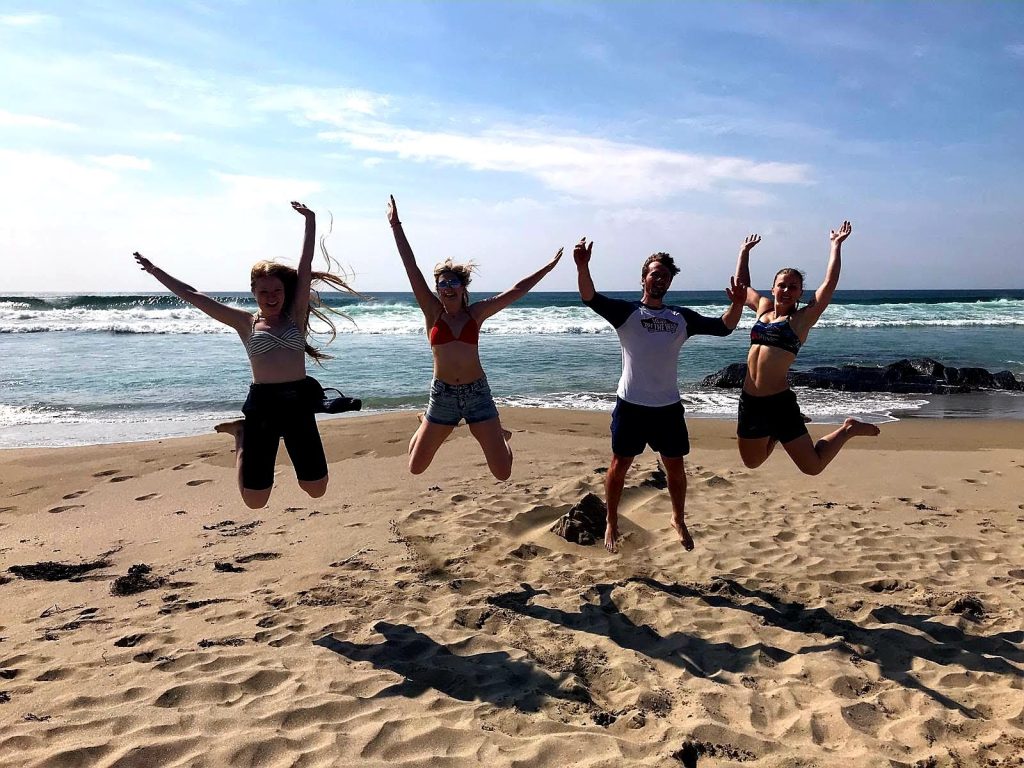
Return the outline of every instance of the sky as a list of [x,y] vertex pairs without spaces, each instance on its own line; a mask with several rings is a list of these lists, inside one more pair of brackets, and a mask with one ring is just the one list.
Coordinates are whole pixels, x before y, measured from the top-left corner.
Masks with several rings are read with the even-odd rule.
[[568,254],[537,290],[575,290],[571,245],[584,235],[595,242],[592,269],[598,290],[639,290],[639,266],[652,251],[669,251],[682,268],[673,289],[724,289],[743,238],[754,231],[765,238],[750,260],[754,286],[766,287],[779,267],[799,266],[815,284],[825,273],[829,230],[849,218],[855,230],[845,246],[840,288],[1018,288],[1024,284],[1019,253],[1024,202],[1024,2],[529,2],[343,2],[118,2],[0,0],[0,293],[154,291],[161,288],[131,260],[138,249],[166,271],[208,292],[246,289],[250,264],[261,258],[297,259],[303,224],[288,202],[300,199],[315,210],[329,251],[363,292],[409,289],[384,213],[392,193],[421,267],[445,259],[477,261],[476,289],[501,290],[543,265],[563,245]]

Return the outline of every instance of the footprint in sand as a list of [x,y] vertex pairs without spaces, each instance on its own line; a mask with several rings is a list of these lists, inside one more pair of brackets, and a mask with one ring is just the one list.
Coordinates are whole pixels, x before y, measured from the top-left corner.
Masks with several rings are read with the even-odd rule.
[[934,490],[938,489],[938,486],[934,485],[923,485],[922,484],[921,489],[926,490]]
[[208,458],[212,457],[216,455],[216,452],[204,452],[199,454],[198,453],[198,458]]
[[187,481],[186,485],[190,487],[194,487],[209,483],[213,481],[210,479],[199,479],[195,480]]
[[92,476],[95,478],[99,478],[117,474],[121,470],[114,469],[106,470],[95,473]]
[[160,494],[158,493],[152,493],[146,494],[135,498],[134,501],[146,501],[154,499],[159,498]]
[[12,511],[16,511],[18,508],[15,506],[7,506],[3,507],[0,507],[0,513],[3,513]]
[[109,482],[113,483],[122,482],[128,480],[133,479],[134,476],[126,475],[121,475],[119,476],[111,477]]
[[189,463],[182,463],[172,467],[172,471],[178,471],[189,467],[192,465]]
[[84,508],[84,505],[78,504],[73,505],[68,505],[53,507],[48,510],[49,513],[60,513],[74,509],[79,508]]
[[83,495],[88,492],[85,490],[79,490],[74,492],[67,494],[62,497],[63,500],[68,500],[77,498]]

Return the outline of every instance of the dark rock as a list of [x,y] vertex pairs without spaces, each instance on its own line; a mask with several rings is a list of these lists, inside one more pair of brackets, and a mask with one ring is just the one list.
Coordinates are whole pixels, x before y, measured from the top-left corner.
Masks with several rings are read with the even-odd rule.
[[244,572],[246,569],[228,562],[218,561],[214,563],[214,570],[220,572],[229,572],[233,573]]
[[69,564],[50,561],[40,562],[35,564],[23,566],[12,566],[7,570],[24,579],[31,580],[57,581],[64,580],[72,580],[89,571],[108,567],[110,563],[106,559],[76,564]]
[[[1024,383],[1007,370],[994,374],[982,368],[970,367],[960,368],[948,367],[930,358],[900,360],[885,366],[856,366],[852,365],[815,367],[807,371],[789,371],[789,385],[854,392],[882,392],[936,394],[964,393],[981,389],[997,389],[1013,391],[1024,391]],[[746,373],[746,365],[737,363],[728,366],[702,380],[701,387],[738,388],[742,386]]]
[[125,596],[160,587],[164,585],[166,581],[165,577],[150,576],[152,569],[148,564],[136,564],[129,567],[127,576],[117,577],[111,586],[111,593],[116,596]]
[[583,545],[590,545],[604,538],[606,525],[606,506],[595,494],[588,493],[552,526],[550,530],[568,541]]

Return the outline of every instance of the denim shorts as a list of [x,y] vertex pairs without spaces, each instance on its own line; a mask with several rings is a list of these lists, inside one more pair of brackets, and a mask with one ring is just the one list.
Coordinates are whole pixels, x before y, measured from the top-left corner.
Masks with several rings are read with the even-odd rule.
[[434,378],[431,387],[429,401],[425,417],[431,423],[455,427],[463,419],[469,424],[482,422],[499,417],[486,377],[482,377],[476,381],[465,384],[449,384]]

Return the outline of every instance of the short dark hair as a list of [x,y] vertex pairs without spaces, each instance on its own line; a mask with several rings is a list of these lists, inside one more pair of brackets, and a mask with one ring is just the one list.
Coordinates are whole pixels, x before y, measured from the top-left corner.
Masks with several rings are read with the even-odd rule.
[[648,257],[643,264],[641,276],[643,280],[646,276],[651,263],[656,262],[660,263],[668,269],[672,278],[681,271],[675,264],[674,260],[668,253],[662,252],[657,252]]

